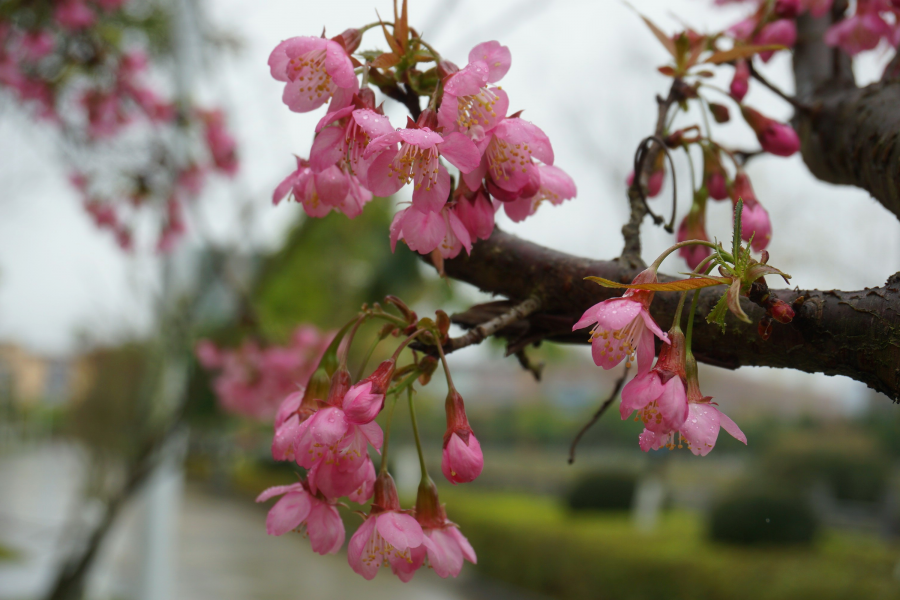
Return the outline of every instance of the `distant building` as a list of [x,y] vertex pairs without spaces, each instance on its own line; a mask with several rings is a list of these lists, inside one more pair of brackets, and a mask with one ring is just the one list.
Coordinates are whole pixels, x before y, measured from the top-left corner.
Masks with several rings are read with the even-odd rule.
[[0,399],[21,406],[28,406],[43,403],[50,405],[59,405],[71,399],[85,389],[89,384],[91,379],[88,366],[84,360],[41,356],[12,343],[0,343]]

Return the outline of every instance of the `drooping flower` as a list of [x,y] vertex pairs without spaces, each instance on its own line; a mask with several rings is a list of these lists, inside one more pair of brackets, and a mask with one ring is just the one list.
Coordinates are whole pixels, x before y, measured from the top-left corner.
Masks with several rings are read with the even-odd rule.
[[394,372],[396,361],[393,357],[382,362],[371,375],[351,387],[343,398],[342,407],[348,418],[354,423],[367,423],[372,421],[384,407],[384,395],[388,389]]
[[506,213],[514,222],[519,222],[534,214],[542,202],[547,201],[554,205],[559,205],[565,200],[574,198],[576,194],[576,187],[571,177],[558,167],[541,164],[538,168],[540,183],[539,191],[531,197],[523,197],[510,202],[504,202],[503,206]]
[[348,105],[359,86],[352,62],[343,46],[335,41],[316,37],[302,36],[288,39],[277,45],[270,55],[268,62],[272,77],[285,83],[283,102],[294,112],[309,112],[323,105],[331,99],[328,112],[333,112]]
[[794,129],[788,125],[776,121],[763,115],[754,109],[741,105],[741,111],[746,121],[754,131],[764,151],[768,152],[777,156],[787,157],[792,155],[798,151],[800,147],[799,137]]
[[682,446],[681,442],[675,438],[679,435],[694,455],[705,456],[712,450],[716,443],[720,428],[724,429],[737,440],[747,444],[747,438],[733,420],[719,410],[710,397],[705,397],[700,393],[696,361],[692,354],[688,354],[685,360],[687,413],[683,423],[674,431],[655,431],[648,428],[641,434],[639,439],[642,450],[659,449],[665,447],[671,449]]
[[424,535],[421,527],[414,517],[402,512],[393,479],[385,472],[376,478],[371,512],[364,523],[351,538],[348,548],[348,562],[353,570],[369,581],[377,575],[379,567],[389,565],[393,573],[405,582],[410,580],[418,567],[412,559],[412,551],[424,543]]
[[706,186],[709,197],[715,200],[720,201],[728,198],[727,178],[727,174],[721,163],[718,150],[708,146],[704,146],[703,150],[704,162],[704,185]]
[[411,555],[414,564],[418,568],[427,560],[437,575],[443,578],[458,576],[466,559],[473,564],[477,564],[477,557],[471,545],[459,530],[457,525],[448,520],[444,506],[440,503],[434,483],[429,478],[420,483],[415,511],[415,518],[422,528],[424,535],[423,544],[412,550]]
[[463,134],[455,132],[443,136],[426,126],[420,126],[410,121],[407,128],[395,131],[372,140],[366,149],[364,157],[368,159],[374,157],[369,168],[368,183],[372,192],[379,196],[390,196],[411,181],[414,185],[413,206],[422,212],[439,212],[449,199],[451,183],[449,173],[440,162],[441,155],[463,173],[468,173],[477,167],[480,156],[473,142]]
[[271,487],[264,491],[257,497],[256,502],[263,502],[279,495],[283,496],[269,511],[266,521],[267,534],[279,536],[294,530],[307,533],[313,550],[322,555],[338,553],[345,539],[345,528],[336,507],[331,503],[310,493],[304,482],[288,485]]
[[[669,343],[668,335],[661,330],[651,317],[648,310],[653,298],[654,292],[628,289],[622,297],[608,299],[589,308],[573,327],[573,331],[595,324],[591,332],[592,354],[595,364],[606,369],[612,368],[626,358],[629,365],[636,355],[639,372],[645,372],[650,369],[655,352],[654,343],[654,334],[664,342]],[[638,274],[632,282],[636,284],[656,282],[657,276],[655,271],[648,269]]]
[[[651,198],[658,196],[660,193],[665,180],[665,170],[664,165],[657,165],[651,173],[647,181],[647,196]],[[634,178],[634,171],[630,171],[626,179],[626,183],[629,187],[633,184]]]
[[444,475],[452,484],[471,482],[481,474],[484,464],[484,459],[480,444],[472,431],[467,419],[463,399],[452,385],[445,402],[447,420],[447,428],[444,434],[444,439],[441,468]]
[[686,421],[688,409],[687,405],[685,381],[685,342],[683,334],[676,324],[668,333],[670,344],[663,347],[656,365],[649,371],[640,373],[623,388],[620,413],[623,420],[628,418],[634,411],[638,411],[638,417],[643,423],[646,429],[658,434],[668,434],[678,429]]

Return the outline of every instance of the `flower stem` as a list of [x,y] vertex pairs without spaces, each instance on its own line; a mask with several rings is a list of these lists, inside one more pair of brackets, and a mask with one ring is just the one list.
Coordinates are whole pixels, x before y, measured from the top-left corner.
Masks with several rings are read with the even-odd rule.
[[413,391],[411,387],[407,389],[410,416],[421,470],[421,476],[422,480],[428,480],[429,477],[423,454],[422,445],[420,439],[419,431],[414,407],[413,396]]
[[356,381],[362,380],[366,367],[374,352],[377,347],[385,338],[380,336],[375,339],[374,343],[370,346],[357,373]]
[[390,432],[393,414],[397,401],[397,397],[395,395],[389,407],[385,425],[384,437],[384,441],[382,449],[382,457],[379,474],[383,474],[387,472],[388,451],[390,438]]
[[694,294],[689,311],[688,321],[685,338],[685,345],[687,354],[691,354],[691,347],[693,327],[694,319],[699,297],[700,290],[696,289]]
[[440,341],[440,337],[439,333],[435,331],[434,333],[437,342],[436,345],[442,364],[446,377],[448,386],[448,390],[452,391],[455,389],[450,372],[443,349]]

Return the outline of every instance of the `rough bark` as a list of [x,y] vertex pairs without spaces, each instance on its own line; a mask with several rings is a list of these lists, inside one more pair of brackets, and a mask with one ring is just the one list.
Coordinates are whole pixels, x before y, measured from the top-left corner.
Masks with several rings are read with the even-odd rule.
[[864,189],[900,219],[900,110],[900,79],[888,79],[860,88],[855,85],[850,58],[836,49],[826,46],[822,40],[822,35],[832,21],[840,17],[847,3],[836,2],[834,15],[816,19],[806,15],[798,19],[798,41],[794,50],[794,72],[798,100],[810,106],[811,110],[798,112],[793,121],[801,140],[801,151],[804,161],[814,176],[826,182],[856,186]]
[[[846,376],[864,383],[896,401],[900,399],[900,276],[898,272],[882,287],[855,291],[770,289],[775,297],[794,305],[797,315],[791,324],[774,324],[771,337],[765,342],[757,333],[757,323],[765,312],[744,297],[742,307],[754,323],[746,325],[730,316],[724,335],[716,326],[707,324],[704,318],[724,291],[724,287],[706,289],[701,294],[694,336],[694,351],[699,361],[732,369],[742,366],[766,366]],[[444,268],[448,276],[472,284],[486,292],[504,296],[515,304],[533,296],[540,300],[541,309],[522,321],[500,331],[500,335],[511,338],[511,352],[530,343],[544,339],[568,343],[588,343],[588,330],[572,332],[571,327],[587,308],[607,298],[620,295],[621,291],[604,288],[582,279],[591,275],[628,283],[638,271],[618,261],[597,261],[573,256],[528,242],[497,229],[490,239],[475,244],[471,255],[445,261]],[[657,293],[650,312],[663,328],[670,327],[678,297],[678,293]],[[456,321],[464,325],[477,325],[509,307],[504,303],[496,303],[456,316]]]

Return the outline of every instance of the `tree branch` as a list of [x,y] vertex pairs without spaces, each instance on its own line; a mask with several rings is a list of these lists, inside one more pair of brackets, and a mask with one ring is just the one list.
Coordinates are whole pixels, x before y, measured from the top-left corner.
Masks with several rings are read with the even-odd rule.
[[900,80],[890,78],[858,89],[854,81],[850,58],[838,49],[827,46],[821,38],[830,24],[841,17],[846,7],[845,0],[834,3],[832,15],[816,19],[806,14],[798,19],[798,40],[794,50],[794,71],[798,100],[814,108],[810,111],[797,111],[793,123],[801,139],[801,151],[804,161],[814,176],[826,182],[856,186],[864,189],[896,216],[900,217],[900,133]]
[[[845,376],[862,382],[895,400],[900,400],[900,277],[899,273],[890,278],[884,287],[856,291],[770,290],[773,296],[794,306],[796,316],[789,325],[776,325],[768,342],[759,337],[756,324],[764,315],[764,310],[744,298],[742,308],[754,322],[747,325],[730,317],[724,335],[716,326],[707,324],[704,318],[725,290],[720,288],[708,288],[702,291],[694,334],[694,353],[699,361],[733,370],[741,366],[766,366]],[[497,229],[489,239],[476,243],[470,256],[461,256],[443,263],[447,275],[516,302],[535,296],[540,300],[541,310],[497,333],[502,336],[515,336],[509,352],[544,339],[566,343],[588,343],[587,331],[572,332],[571,327],[589,307],[619,293],[583,280],[591,275],[625,283],[630,282],[639,270],[615,261],[596,261],[569,255],[525,241]],[[652,305],[651,313],[664,330],[671,322],[677,302],[677,294],[658,293]],[[454,321],[465,324],[466,313],[454,317]]]

